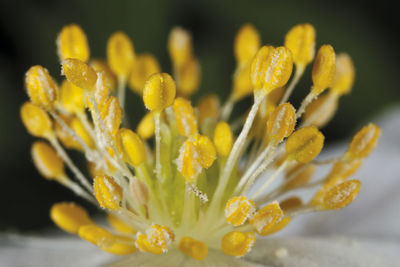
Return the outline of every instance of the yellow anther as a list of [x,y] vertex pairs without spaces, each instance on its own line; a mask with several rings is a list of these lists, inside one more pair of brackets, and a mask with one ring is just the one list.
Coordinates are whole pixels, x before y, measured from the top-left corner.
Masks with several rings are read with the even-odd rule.
[[251,80],[255,90],[262,89],[267,93],[271,92],[272,90],[276,89],[285,85],[289,79],[291,75],[293,66],[293,62],[291,53],[289,49],[285,47],[279,47],[275,48],[264,46],[259,50],[252,63],[251,70]]
[[95,87],[97,79],[97,75],[94,69],[84,62],[77,59],[68,58],[68,59],[63,60],[62,65],[62,69],[64,74],[68,80],[75,85],[85,90],[92,91]]
[[244,64],[239,67],[236,71],[233,78],[233,92],[232,96],[235,101],[239,100],[253,93],[253,87],[252,83],[250,79],[251,71],[251,67],[252,65],[250,60],[247,64]]
[[300,187],[307,184],[310,180],[312,177],[314,173],[316,168],[315,165],[312,164],[305,167],[294,176],[296,177],[290,178],[291,180],[285,185],[285,189],[288,190],[290,190],[294,188]]
[[283,218],[269,229],[270,230],[265,231],[263,236],[266,236],[271,235],[280,231],[286,227],[290,222],[291,221],[291,217],[283,217]]
[[223,157],[227,157],[229,154],[232,148],[233,142],[233,134],[229,124],[223,121],[220,121],[216,126],[214,132],[214,138],[213,138],[218,155]]
[[200,157],[198,152],[192,141],[188,140],[186,140],[179,150],[179,155],[176,161],[178,171],[186,178],[187,182],[191,183],[195,181],[196,178],[200,173],[202,169],[199,160],[198,160]]
[[130,74],[128,82],[131,89],[135,92],[141,95],[145,83],[149,77],[153,74],[161,72],[161,69],[157,60],[152,54],[139,54],[136,58],[132,67],[132,70]]
[[206,258],[208,254],[208,249],[207,245],[203,242],[194,239],[188,236],[185,236],[180,240],[178,248],[184,254],[193,258],[197,260],[202,260]]
[[149,243],[148,239],[146,234],[138,233],[137,232],[136,240],[135,244],[138,249],[143,252],[148,252],[154,254],[161,254],[163,253],[162,249],[157,246],[153,246],[153,245]]
[[62,203],[57,203],[53,205],[50,211],[50,217],[52,220],[59,228],[72,234],[77,234],[79,229],[81,226],[95,224],[90,218],[87,211],[82,207],[74,203],[70,202],[60,202]]
[[193,94],[198,88],[200,84],[201,78],[201,70],[199,62],[195,58],[191,58],[185,62],[177,71],[176,75],[177,79],[177,89],[179,93],[180,94],[184,96],[189,96]]
[[124,157],[124,158],[127,162],[133,166],[137,166],[144,162],[146,159],[146,154],[145,147],[142,141],[138,135],[132,131],[128,129],[124,128],[121,128],[118,133],[118,138],[120,141],[120,143]]
[[152,137],[154,134],[155,130],[154,117],[154,113],[152,112],[150,112],[146,114],[139,123],[136,131],[140,137],[144,139],[148,139]]
[[138,250],[135,245],[135,241],[133,238],[122,235],[116,235],[115,237],[115,241],[111,247],[108,247],[102,248],[103,250],[113,254],[120,255],[126,255],[131,254],[137,251]]
[[84,110],[85,106],[83,89],[79,87],[76,86],[70,82],[66,80],[65,79],[62,83],[60,90],[60,100],[62,105],[64,109],[70,113],[76,114],[78,113],[82,113]]
[[270,46],[262,46],[258,51],[253,60],[252,61],[250,69],[250,80],[253,86],[253,89],[260,89],[264,87],[265,75],[266,71],[268,68],[268,61],[270,53],[274,50],[274,47]]
[[318,51],[313,67],[312,71],[312,75],[313,87],[312,92],[315,96],[320,94],[331,85],[335,74],[336,62],[335,51],[331,45],[322,45]]
[[302,206],[302,200],[298,197],[290,197],[280,202],[279,204],[281,208],[284,212],[287,212],[291,210],[296,209]]
[[353,85],[355,76],[355,70],[353,62],[351,58],[348,54],[342,53],[337,55],[336,60],[336,69],[333,81],[331,85],[331,90],[339,95],[343,95],[349,93]]
[[234,52],[236,60],[239,65],[246,62],[251,61],[257,52],[260,46],[261,42],[260,36],[257,30],[253,25],[249,24],[244,24],[239,30],[235,38],[234,45]]
[[110,248],[113,246],[116,241],[115,236],[110,233],[110,232],[103,228],[94,224],[90,224],[88,225],[84,225],[80,227],[78,231],[78,235],[83,239],[103,249]]
[[94,148],[95,146],[95,144],[91,136],[88,132],[87,130],[79,119],[75,117],[71,120],[70,127],[73,129],[77,136],[81,138],[86,145],[90,148]]
[[175,67],[179,68],[192,57],[192,38],[190,33],[186,30],[180,27],[174,27],[170,33],[168,41],[168,50],[172,61]]
[[335,163],[332,169],[329,174],[330,177],[339,176],[345,179],[348,177],[349,177],[355,173],[360,167],[362,163],[362,161],[357,159],[349,162],[340,162]]
[[305,127],[298,130],[293,133],[287,140],[286,145],[286,149],[287,155],[291,158],[296,160],[301,163],[307,163],[313,160],[320,152],[323,146],[324,142],[324,136],[316,127],[310,126],[309,127]]
[[176,98],[173,105],[173,109],[175,116],[176,123],[178,132],[182,135],[187,137],[192,136],[198,132],[196,116],[195,116],[193,107],[189,101],[181,97],[177,97],[179,98]]
[[54,179],[56,180],[64,178],[65,174],[64,173],[64,165],[63,161],[52,147],[46,143],[42,141],[37,141],[32,145],[31,152],[32,158],[35,165],[41,175],[48,179]]
[[74,24],[70,24],[63,27],[57,38],[56,44],[57,42],[58,55],[61,61],[62,61],[68,58],[75,58],[85,62],[87,62],[90,56],[90,52],[86,36],[84,32],[79,25]]
[[322,127],[326,125],[333,117],[337,109],[338,105],[338,97],[333,96],[331,92],[319,96],[308,105],[303,116],[303,121],[307,121],[307,123],[313,125],[317,127]]
[[122,190],[120,186],[114,181],[114,179],[106,175],[98,176],[94,179],[94,190],[95,196],[99,204],[102,208],[106,208],[112,210],[118,210],[120,206],[120,202],[122,198]]
[[173,104],[176,92],[176,86],[174,81],[170,75],[166,73],[158,73],[152,75],[146,82],[143,91],[143,100],[147,109],[151,110],[160,111],[165,108]]
[[137,237],[136,246],[142,251],[146,252],[150,252],[154,254],[160,254],[168,251],[168,249],[173,243],[175,238],[173,232],[167,227],[155,224],[150,227],[150,228],[146,230],[146,234],[137,233]]
[[121,123],[123,114],[122,111],[118,98],[112,96],[108,98],[108,99],[102,108],[101,113],[101,117],[104,122],[105,126],[112,136],[114,136],[117,132]]
[[349,180],[337,185],[329,190],[325,195],[323,201],[324,208],[329,210],[340,209],[350,204],[356,197],[358,195],[361,184],[361,182],[357,180]]
[[284,138],[285,138],[291,135],[294,129],[296,122],[296,116],[294,107],[289,103],[283,103],[276,108],[271,114],[267,122],[267,133],[270,139],[280,143]]
[[298,67],[303,68],[307,65],[313,60],[315,53],[315,28],[310,24],[306,23],[304,24],[300,24],[292,27],[286,35],[285,40],[285,46],[290,49],[292,53],[294,62]]
[[250,219],[253,215],[256,210],[255,205],[253,201],[248,199],[244,196],[238,196],[230,199],[227,203],[225,207],[225,215],[227,223],[231,224],[236,227],[241,225],[245,223],[247,219]]
[[209,137],[204,135],[197,135],[195,138],[194,144],[196,151],[197,149],[198,156],[197,160],[199,161],[200,165],[204,168],[208,168],[212,165],[216,158],[216,149],[213,143]]
[[350,159],[359,159],[367,157],[372,151],[376,145],[380,136],[381,132],[380,128],[376,124],[370,123],[362,128],[353,138],[345,155],[345,158]]
[[132,69],[134,62],[135,58],[135,54],[133,44],[129,37],[125,33],[121,32],[116,32],[110,37],[107,43],[107,58],[108,64],[112,70],[117,76],[127,78]]
[[50,75],[47,69],[41,66],[37,65],[32,67],[25,73],[25,85],[29,96],[32,102],[37,105],[50,109],[53,107],[54,103],[57,99],[58,93],[58,87],[56,83]]
[[20,115],[23,123],[29,133],[36,137],[49,138],[53,137],[52,123],[49,116],[48,116],[47,112],[38,106],[29,102],[27,102],[22,105],[20,112]]
[[223,236],[222,240],[221,241],[221,248],[224,254],[226,254],[232,256],[241,257],[243,256],[250,251],[256,240],[255,234],[252,232],[245,232],[245,233],[237,231],[232,231]]
[[90,61],[90,65],[97,73],[101,73],[102,77],[102,85],[108,89],[115,90],[117,86],[117,80],[115,76],[104,60],[95,59]]
[[136,234],[136,230],[118,218],[117,216],[110,213],[108,213],[106,218],[110,226],[116,231],[122,233],[129,234],[131,235]]
[[212,94],[213,95],[208,95],[201,97],[197,105],[198,117],[199,126],[200,125],[201,125],[204,120],[208,118],[213,119],[217,119],[220,113],[220,104],[219,99],[216,95]]
[[[71,149],[75,149],[80,151],[82,150],[82,146],[81,145],[74,137],[70,135],[70,133],[66,131],[64,127],[59,124],[60,123],[55,122],[54,129],[54,131],[57,137],[66,148]],[[64,116],[60,116],[60,117],[64,122],[67,126],[71,126],[72,117]]]
[[269,204],[255,213],[253,217],[250,219],[250,223],[259,235],[264,235],[277,223],[281,220],[283,216],[283,212],[279,205],[279,203],[275,201]]

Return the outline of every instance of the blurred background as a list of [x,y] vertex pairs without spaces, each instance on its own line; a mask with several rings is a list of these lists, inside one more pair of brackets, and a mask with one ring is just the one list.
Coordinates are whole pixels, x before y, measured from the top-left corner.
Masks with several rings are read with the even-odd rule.
[[[348,52],[352,57],[356,67],[356,80],[352,93],[340,100],[340,108],[330,125],[323,129],[328,144],[350,136],[364,123],[374,115],[393,105],[400,103],[400,91],[397,85],[399,70],[398,29],[396,23],[396,9],[387,1],[333,1],[259,1],[253,0],[239,1],[191,0],[128,1],[108,0],[86,1],[73,0],[67,1],[41,0],[12,1],[2,0],[0,6],[0,168],[0,231],[36,231],[52,224],[47,213],[53,202],[68,200],[74,200],[85,205],[71,193],[54,182],[49,182],[39,176],[30,159],[30,145],[34,139],[24,129],[19,117],[19,108],[27,99],[23,84],[24,73],[32,65],[40,64],[48,68],[52,76],[60,80],[60,67],[56,52],[55,38],[64,24],[75,23],[81,25],[88,37],[92,57],[104,58],[107,38],[115,31],[122,30],[130,36],[138,53],[147,52],[153,53],[160,61],[163,71],[170,72],[170,64],[166,48],[168,33],[173,26],[180,25],[190,30],[194,39],[195,52],[201,63],[203,75],[201,87],[196,96],[210,92],[216,92],[225,100],[230,90],[232,73],[235,67],[233,55],[233,40],[236,32],[242,24],[249,22],[259,29],[264,44],[281,45],[288,30],[295,24],[309,22],[315,26],[317,33],[317,46],[326,43],[332,44],[337,52]],[[145,110],[140,97],[128,92],[127,106],[131,122],[136,123]],[[308,92],[311,81],[309,68],[294,94],[294,105]]]

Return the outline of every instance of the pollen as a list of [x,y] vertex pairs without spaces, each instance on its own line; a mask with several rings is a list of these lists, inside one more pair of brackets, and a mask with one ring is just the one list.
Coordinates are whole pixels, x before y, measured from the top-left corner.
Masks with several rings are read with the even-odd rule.
[[170,75],[166,73],[160,73],[154,74],[146,81],[143,91],[143,100],[145,105],[147,109],[152,110],[159,111],[173,104],[175,98],[176,90],[176,86],[174,81]]
[[37,141],[32,145],[31,152],[32,158],[35,165],[41,175],[48,179],[61,179],[65,176],[64,171],[64,163],[62,159],[61,159],[53,148],[45,142],[41,141]]
[[207,257],[208,253],[208,249],[207,245],[203,242],[194,239],[188,236],[185,236],[180,240],[179,245],[179,250],[184,254],[193,258],[197,260],[203,260]]
[[124,158],[133,166],[137,166],[146,161],[146,154],[145,147],[142,140],[140,138],[137,134],[130,130],[125,128],[121,128],[118,133],[118,134],[123,152]]
[[111,135],[115,135],[117,132],[121,123],[122,119],[122,111],[118,98],[112,96],[107,99],[101,111],[101,118],[103,119],[105,126],[110,133]]
[[97,200],[99,204],[102,208],[106,208],[110,210],[118,210],[120,207],[120,203],[122,199],[122,190],[120,186],[115,182],[113,178],[105,175],[97,176],[94,180],[94,192]]
[[171,246],[175,239],[173,232],[167,227],[155,224],[150,227],[150,228],[146,230],[146,234],[137,233],[137,238],[136,245],[141,251],[148,252],[155,254],[159,254],[167,252],[169,247]]
[[115,76],[107,64],[106,60],[94,59],[90,61],[90,66],[99,74],[97,75],[101,74],[102,80],[102,86],[113,91],[114,90],[116,89],[117,83],[116,79],[117,80]]
[[186,178],[186,181],[190,182],[190,183],[194,181],[195,179],[200,173],[202,169],[201,165],[199,161],[200,156],[193,142],[193,141],[188,140],[184,142],[179,151],[179,156],[176,161],[178,171],[180,171],[182,175]]
[[282,209],[280,207],[278,202],[274,202],[267,205],[261,209],[257,211],[254,215],[250,220],[250,223],[258,234],[261,235],[266,235],[267,232],[278,222],[282,219],[283,213]]
[[293,66],[293,62],[292,55],[289,49],[285,47],[280,47],[274,48],[265,46],[260,49],[252,63],[251,72],[251,79],[255,90],[262,89],[268,93],[275,89],[276,89],[285,85],[289,79],[291,75]]
[[173,109],[177,126],[178,131],[182,136],[186,136],[187,137],[192,136],[198,132],[196,116],[195,115],[194,110],[190,102],[190,101],[184,99],[180,97],[176,98],[173,105]]
[[367,157],[372,151],[376,145],[378,141],[381,131],[379,127],[372,123],[365,126],[358,132],[356,134],[353,138],[350,144],[347,152],[346,157],[350,159],[358,159]]
[[294,107],[289,103],[283,103],[276,108],[272,113],[269,118],[267,122],[267,132],[270,139],[275,141],[280,142],[285,138],[291,135],[294,130],[295,124],[296,124],[295,111]]
[[145,83],[149,77],[153,74],[161,72],[161,69],[157,60],[152,54],[145,53],[143,54],[139,54],[137,55],[132,67],[131,73],[130,73],[128,82],[131,89],[135,92],[141,95]]
[[300,129],[296,131],[287,139],[286,146],[286,152],[288,156],[302,163],[307,163],[311,161],[319,154],[322,149],[324,142],[324,136],[316,127],[311,126],[305,127]]
[[232,198],[228,201],[225,207],[225,215],[227,223],[231,224],[236,227],[237,227],[245,223],[247,219],[251,218],[253,215],[256,209],[255,210],[255,205],[253,201],[248,199],[244,196],[240,196]]
[[330,45],[324,45],[319,48],[313,67],[312,72],[313,87],[312,91],[315,96],[320,94],[331,85],[335,74],[336,64],[336,58],[334,48]]
[[71,24],[63,27],[57,38],[57,44],[58,54],[60,61],[62,61],[68,58],[75,58],[80,60],[84,62],[87,62],[90,56],[90,52],[87,40],[86,35],[80,26],[75,24]]
[[349,180],[338,185],[329,190],[324,197],[323,202],[325,208],[333,210],[336,209],[340,209],[352,203],[357,196],[361,185],[361,182],[357,180]]
[[74,203],[70,202],[62,202],[53,205],[50,211],[50,217],[55,224],[63,230],[72,234],[77,234],[79,229],[82,226],[95,224],[90,218],[87,211],[82,207]]
[[20,112],[20,115],[23,123],[27,130],[30,134],[36,137],[46,138],[50,138],[54,135],[52,127],[52,122],[47,112],[38,106],[29,102],[27,102],[22,105]]
[[233,142],[234,140],[232,131],[228,123],[224,122],[225,121],[220,121],[216,126],[214,132],[214,141],[215,145],[218,155],[222,156],[223,157],[227,157],[229,154],[232,148]]
[[211,167],[214,162],[216,158],[216,149],[213,143],[209,137],[204,135],[197,135],[194,143],[197,150],[199,154],[199,160],[200,164],[202,167],[207,169]]
[[251,232],[245,232],[245,233],[238,231],[234,231],[228,233],[224,235],[221,241],[221,248],[223,252],[224,253],[231,256],[241,257],[243,256],[250,251],[254,244],[256,240],[255,234]]
[[50,75],[47,69],[41,66],[37,65],[32,67],[26,72],[25,77],[25,84],[27,91],[32,103],[43,107],[48,109],[52,109],[55,101],[57,100],[58,92],[58,87],[56,83]]
[[108,64],[115,75],[122,77],[127,78],[131,71],[134,63],[135,57],[135,53],[132,41],[130,39],[125,33],[121,32],[116,32],[108,39],[107,46],[107,58]]
[[62,69],[64,74],[68,80],[75,85],[85,90],[91,91],[93,90],[97,80],[97,75],[93,68],[84,62],[78,59],[69,58],[62,61]]
[[298,67],[303,68],[307,65],[313,60],[315,53],[315,28],[310,24],[306,23],[304,24],[300,24],[295,26],[290,29],[285,38],[285,46],[290,49],[292,53],[294,62]]
[[[191,32],[179,27],[173,28],[168,38],[166,48],[172,61],[171,68],[162,73],[157,59],[151,53],[135,54],[133,43],[126,34],[117,31],[108,39],[105,59],[90,59],[90,51],[84,31],[76,24],[64,26],[56,40],[63,78],[60,88],[44,67],[36,65],[30,68],[25,75],[25,84],[30,100],[21,106],[20,117],[29,134],[46,140],[34,142],[31,149],[33,162],[41,175],[70,189],[78,196],[102,209],[106,216],[109,229],[95,224],[84,209],[73,203],[57,203],[50,211],[51,218],[62,230],[76,234],[107,252],[118,255],[126,255],[140,251],[158,255],[171,251],[201,261],[209,257],[209,249],[240,258],[250,251],[256,240],[255,235],[267,236],[283,230],[298,215],[342,208],[351,203],[359,192],[360,182],[351,178],[376,145],[381,131],[374,123],[367,125],[353,137],[348,148],[336,157],[320,161],[315,159],[322,150],[325,138],[319,129],[328,123],[336,112],[340,98],[350,91],[354,81],[354,67],[350,57],[344,53],[337,56],[331,45],[323,45],[315,56],[316,31],[312,25],[306,23],[293,26],[286,35],[284,45],[261,46],[261,34],[252,24],[246,24],[239,29],[233,44],[235,63],[232,75],[232,87],[224,103],[216,94],[199,95],[199,102],[193,102],[192,95],[197,92],[202,81],[201,60],[195,56]],[[303,74],[309,76],[304,80],[312,80],[311,89],[299,106],[292,105],[291,95]],[[141,95],[147,113],[140,119],[126,109],[127,92]],[[85,162],[76,165],[70,156],[70,150],[85,155]],[[307,192],[297,192],[306,189],[315,188],[314,196],[306,197]],[[321,177],[312,178],[325,167],[329,171]],[[303,70],[314,61],[311,75]],[[249,96],[238,108],[236,103]],[[81,165],[89,170],[80,171]],[[126,92],[127,85],[132,89]]]
[[234,52],[236,60],[239,65],[247,62],[251,61],[257,52],[259,48],[261,43],[261,39],[259,33],[252,24],[246,24],[240,28],[235,38],[234,45]]

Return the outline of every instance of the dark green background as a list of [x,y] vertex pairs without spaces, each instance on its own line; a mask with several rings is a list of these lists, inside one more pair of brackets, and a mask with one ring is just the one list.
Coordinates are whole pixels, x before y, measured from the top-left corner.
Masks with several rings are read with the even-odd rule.
[[[181,25],[191,30],[194,36],[195,52],[202,64],[203,78],[200,93],[217,92],[224,98],[229,93],[234,65],[232,43],[236,31],[243,23],[251,22],[260,30],[263,42],[275,45],[282,44],[285,33],[296,23],[311,22],[317,30],[317,44],[331,43],[337,52],[346,51],[353,57],[357,70],[356,81],[353,92],[341,99],[339,112],[330,125],[324,129],[328,142],[349,136],[373,115],[400,100],[398,84],[399,68],[398,63],[399,59],[395,8],[387,1],[358,1],[354,2],[346,1],[257,1],[253,0],[237,1],[121,1],[113,0],[81,1],[77,0],[61,1],[2,1],[0,5],[0,147],[1,151],[0,158],[0,229],[36,230],[49,224],[48,210],[53,202],[74,199],[72,194],[55,183],[44,181],[32,166],[29,149],[33,138],[28,135],[20,122],[19,107],[27,98],[23,86],[23,75],[31,65],[38,64],[47,67],[52,75],[59,78],[60,68],[56,54],[55,39],[62,26],[74,22],[80,24],[87,34],[93,57],[104,57],[106,40],[111,33],[117,30],[125,31],[133,40],[137,52],[151,52],[159,59],[164,71],[171,70],[166,49],[166,40],[170,29],[175,25]],[[132,121],[136,122],[139,117],[132,115],[144,112],[141,100],[133,94],[128,95],[128,112]],[[305,95],[310,85],[309,70],[295,93],[295,104]]]

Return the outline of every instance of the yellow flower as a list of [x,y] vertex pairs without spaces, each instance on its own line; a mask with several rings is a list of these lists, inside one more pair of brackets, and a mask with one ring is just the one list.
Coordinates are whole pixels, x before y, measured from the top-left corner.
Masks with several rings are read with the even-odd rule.
[[[107,62],[91,60],[85,33],[78,25],[68,25],[62,29],[57,42],[64,80],[60,88],[43,66],[33,66],[26,72],[25,83],[30,101],[22,105],[20,116],[29,134],[48,141],[36,141],[32,147],[33,162],[43,176],[67,187],[86,200],[104,209],[111,228],[97,226],[85,209],[73,203],[57,203],[51,208],[50,217],[61,229],[74,234],[108,252],[121,255],[137,252],[159,255],[174,249],[196,260],[206,260],[210,250],[219,250],[229,256],[242,257],[256,244],[256,236],[267,236],[282,230],[300,214],[344,208],[354,200],[360,191],[361,182],[355,179],[348,180],[361,165],[363,159],[371,153],[381,135],[378,126],[370,124],[361,129],[341,156],[324,162],[315,159],[322,150],[325,137],[318,128],[326,124],[335,112],[340,97],[349,92],[354,82],[354,66],[347,53],[336,56],[332,46],[324,45],[319,50],[313,64],[311,90],[297,110],[287,101],[305,69],[314,60],[315,30],[311,24],[296,25],[286,35],[285,46],[261,46],[260,35],[253,25],[247,24],[239,30],[234,43],[234,52],[237,63],[231,95],[225,104],[221,105],[217,95],[204,96],[195,106],[188,98],[199,88],[201,74],[199,61],[195,56],[191,33],[179,27],[173,29],[168,40],[168,49],[172,62],[172,75],[161,72],[156,58],[149,54],[135,55],[133,44],[126,34],[118,32],[111,36],[107,45]],[[135,128],[137,133],[128,128],[124,101],[127,82],[133,91],[142,95],[144,105],[149,111]],[[243,112],[242,119],[230,124],[229,117],[235,102],[252,93],[255,100],[249,112]],[[69,157],[66,148],[78,150],[85,155],[92,178],[88,179]],[[311,201],[306,202],[297,197],[281,198],[284,194],[294,192],[300,188],[318,186]],[[314,173],[323,164],[332,164],[332,171],[315,182]],[[291,79],[293,64],[297,70]],[[77,180],[68,176],[71,172]],[[271,189],[273,182],[278,185]]]

